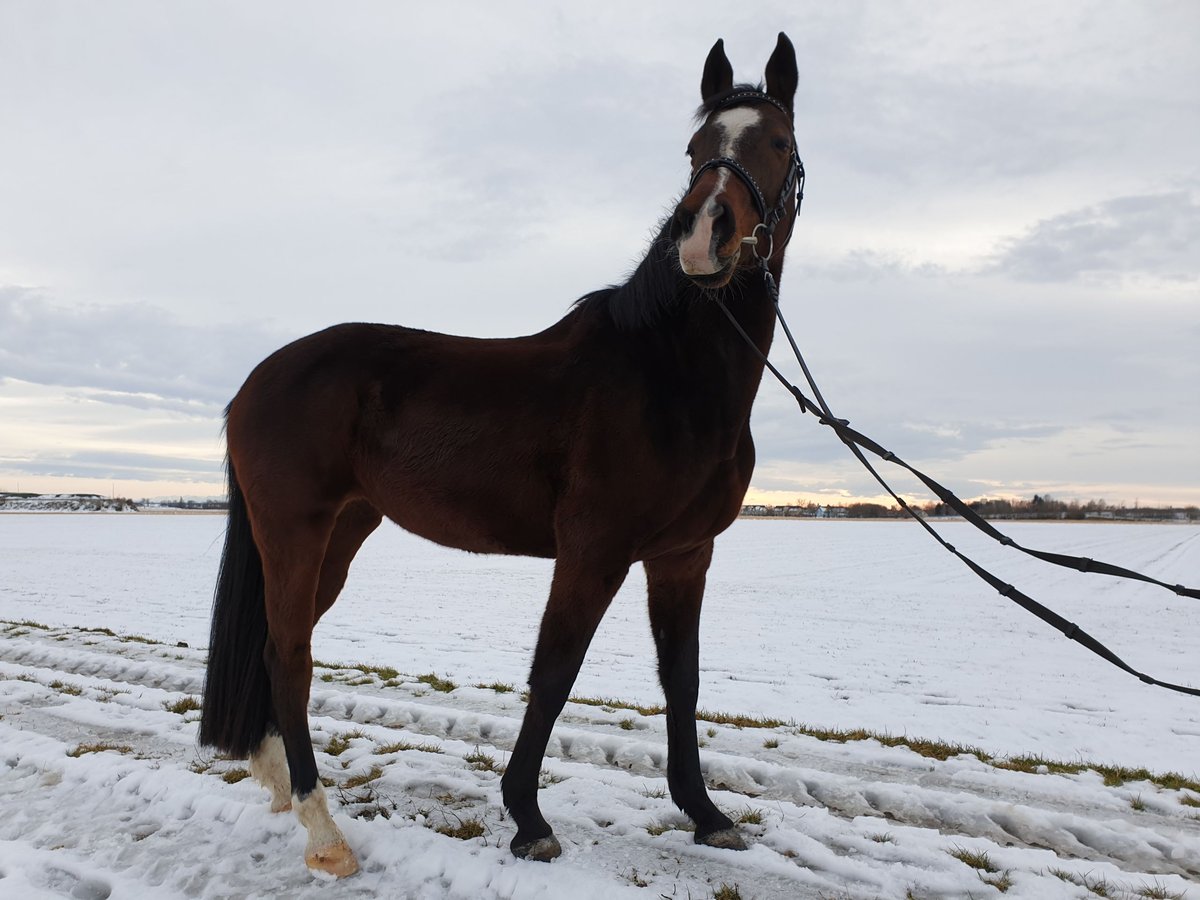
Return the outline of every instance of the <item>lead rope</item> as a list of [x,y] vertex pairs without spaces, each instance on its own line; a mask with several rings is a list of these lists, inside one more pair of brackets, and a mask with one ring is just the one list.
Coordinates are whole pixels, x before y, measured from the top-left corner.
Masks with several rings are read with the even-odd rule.
[[822,425],[830,427],[890,496],[942,546],[1001,594],[1057,629],[1065,636],[1146,683],[1193,696],[1200,696],[1200,689],[1165,682],[1135,670],[1103,644],[1079,627],[999,578],[954,547],[890,487],[863,453],[864,449],[911,472],[968,521],[1001,543],[1048,562],[1083,571],[1137,579],[1172,590],[1178,595],[1200,599],[1200,590],[1165,583],[1146,575],[1103,562],[1025,548],[990,525],[947,489],[864,435],[849,427],[848,420],[835,418],[817,386],[780,309],[778,286],[763,257],[759,257],[759,263],[776,315],[817,402],[811,400],[773,365],[745,331],[717,293],[713,295],[720,309],[770,372],[792,395],[803,413],[814,413]]

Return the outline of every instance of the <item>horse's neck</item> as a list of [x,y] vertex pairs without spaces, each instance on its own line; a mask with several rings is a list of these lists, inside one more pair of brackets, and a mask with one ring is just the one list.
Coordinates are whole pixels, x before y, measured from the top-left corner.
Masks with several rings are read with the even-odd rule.
[[724,362],[724,372],[713,369],[712,374],[730,386],[729,401],[748,415],[764,369],[762,358],[769,353],[774,336],[775,318],[774,306],[765,282],[759,271],[755,269],[741,274],[730,286],[721,292],[720,299],[745,333],[744,338],[714,300],[707,298],[703,307],[705,337],[718,352],[717,357]]
[[647,375],[654,393],[686,415],[694,427],[713,435],[722,446],[736,440],[747,422],[764,368],[762,357],[770,351],[774,330],[774,306],[759,271],[742,272],[731,286],[721,290],[719,298],[753,343],[752,348],[729,320],[712,295],[698,290],[680,275],[678,288],[684,295],[665,321],[658,324]]

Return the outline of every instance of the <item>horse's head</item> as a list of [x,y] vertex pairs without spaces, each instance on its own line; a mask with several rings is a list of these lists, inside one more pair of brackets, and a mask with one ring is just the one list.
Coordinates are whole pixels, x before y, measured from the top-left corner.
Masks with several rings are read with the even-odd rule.
[[763,259],[782,249],[795,214],[795,184],[800,172],[794,137],[792,109],[798,78],[794,47],[782,32],[765,70],[765,90],[744,86],[734,87],[732,67],[724,52],[722,39],[717,41],[707,57],[701,82],[702,105],[697,116],[703,120],[686,150],[692,161],[692,179],[671,220],[670,236],[677,247],[681,270],[699,286],[718,289],[730,281],[742,260],[754,260],[754,252],[742,252],[751,243]]

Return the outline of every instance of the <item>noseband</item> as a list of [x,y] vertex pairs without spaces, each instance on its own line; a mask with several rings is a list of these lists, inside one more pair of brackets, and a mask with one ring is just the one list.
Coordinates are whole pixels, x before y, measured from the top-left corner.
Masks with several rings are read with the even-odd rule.
[[[712,169],[725,168],[737,176],[748,188],[760,220],[753,230],[751,235],[742,239],[742,243],[751,246],[756,258],[763,262],[770,260],[774,250],[774,229],[785,213],[786,202],[795,195],[797,215],[803,199],[805,175],[804,166],[798,154],[795,137],[793,133],[790,165],[777,204],[768,210],[763,192],[754,177],[741,163],[730,157],[716,157],[705,162],[696,170],[689,183],[686,193],[690,193],[702,175]],[[765,102],[777,108],[791,120],[791,113],[779,102],[765,93],[758,91],[738,91],[723,99],[711,112],[715,113],[735,105],[750,102]],[[765,254],[759,252],[759,236],[760,229],[768,240],[768,248]],[[792,224],[783,243],[783,247],[790,241],[791,229],[796,221],[793,217]]]

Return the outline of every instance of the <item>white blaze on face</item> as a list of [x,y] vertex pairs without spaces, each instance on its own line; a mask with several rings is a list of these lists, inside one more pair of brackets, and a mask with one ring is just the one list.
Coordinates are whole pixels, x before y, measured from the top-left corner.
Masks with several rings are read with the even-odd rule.
[[[713,227],[719,208],[716,199],[724,190],[728,182],[729,169],[719,167],[717,180],[712,191],[701,205],[691,231],[680,240],[678,247],[681,269],[688,275],[712,275],[720,269],[720,264],[716,258],[713,245]],[[737,145],[746,131],[759,123],[761,119],[759,111],[751,107],[737,107],[720,113],[714,118],[713,123],[721,132],[721,140],[718,156],[736,158]]]

